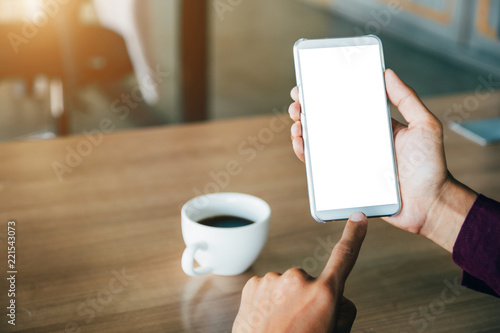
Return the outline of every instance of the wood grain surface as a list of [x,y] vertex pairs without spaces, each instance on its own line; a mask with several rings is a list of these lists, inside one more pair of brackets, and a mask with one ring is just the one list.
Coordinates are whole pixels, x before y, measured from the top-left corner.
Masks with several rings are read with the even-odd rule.
[[[94,132],[94,145],[85,135],[35,142],[14,142],[0,145],[0,303],[1,307],[0,332],[229,332],[239,305],[241,288],[250,277],[272,271],[282,272],[293,266],[300,266],[316,276],[325,264],[329,249],[340,236],[344,223],[317,224],[309,214],[304,165],[294,157],[291,147],[289,129],[291,122],[286,116],[274,115],[113,133],[100,136]],[[450,254],[425,238],[404,232],[378,219],[372,219],[359,260],[348,281],[345,293],[357,306],[359,312],[352,332],[500,332],[500,299],[455,287],[462,271],[453,264]],[[263,198],[273,208],[269,238],[264,250],[249,271],[239,276],[231,277],[208,276],[193,278],[186,276],[181,269],[180,259],[185,246],[181,236],[180,208],[185,201],[207,190],[244,192]],[[500,200],[500,146],[480,147],[445,128],[448,165],[454,176],[478,191]],[[7,325],[6,309],[8,284],[6,280],[7,223],[10,219],[16,221],[16,326]],[[447,110],[455,103],[464,103],[472,94],[428,100],[428,104],[442,119],[454,115]],[[492,94],[470,114],[469,118],[499,114],[500,94]],[[241,166],[241,172],[225,181],[222,176],[229,162],[234,160]],[[68,166],[60,181],[53,168],[54,161]],[[87,155],[70,160],[71,168],[67,163],[68,152],[79,150]]]

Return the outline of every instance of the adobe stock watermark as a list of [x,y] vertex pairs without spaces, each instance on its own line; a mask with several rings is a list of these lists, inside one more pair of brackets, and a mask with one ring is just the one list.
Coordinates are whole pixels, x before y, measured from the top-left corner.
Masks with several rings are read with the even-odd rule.
[[289,118],[285,116],[288,113],[285,107],[281,112],[276,107],[271,111],[276,115],[271,118],[266,126],[260,129],[257,133],[250,135],[239,144],[236,149],[239,156],[243,158],[243,162],[236,159],[228,160],[223,168],[219,170],[209,172],[208,175],[211,180],[200,187],[194,187],[192,190],[196,198],[193,203],[190,211],[204,209],[209,202],[205,195],[222,191],[230,185],[232,177],[237,176],[242,173],[245,167],[256,159],[259,152],[265,150],[268,145],[274,140],[276,135],[289,128],[290,124]]
[[[104,140],[104,135],[115,131],[116,125],[111,118],[105,117],[100,120],[98,127],[91,130],[82,130],[83,137],[75,146],[67,145],[65,148],[66,153],[63,161],[54,161],[50,164],[59,182],[63,182],[65,174],[73,172],[75,168],[81,165],[85,157],[87,157],[93,152],[94,148],[102,144]],[[150,90],[154,89],[163,82],[165,78],[169,76],[169,73],[161,71],[160,65],[157,65],[154,71],[149,67],[149,75],[145,75],[140,82],[140,84],[131,89],[130,93],[122,93],[120,97],[115,99],[111,104],[110,111],[122,121],[129,116],[131,110],[135,109],[144,99],[140,91],[142,89]]]
[[394,0],[387,2],[386,9],[377,9],[379,10],[371,9],[370,11],[370,15],[372,18],[372,20],[366,22],[363,30],[357,26],[353,28],[357,36],[358,35],[374,34],[376,35],[378,34],[391,23],[393,15],[397,15],[403,11],[403,8],[400,0]]
[[[479,82],[473,94],[468,95],[459,103],[455,103],[450,107],[445,110],[443,120],[446,123],[453,121],[457,122],[461,122],[469,118],[475,112],[479,109],[481,102],[486,100],[491,97],[495,89],[500,87],[500,82],[493,81],[493,75],[489,74],[487,78],[481,76],[477,77]],[[400,179],[407,177],[413,177],[413,172],[426,165],[427,162],[432,159],[440,148],[436,146],[436,141],[432,138],[416,142],[412,146],[405,149],[408,154],[403,154],[397,155],[399,175]],[[447,137],[443,136],[443,142]],[[388,174],[385,176],[389,177],[392,176]],[[388,178],[388,183],[392,180]]]
[[[238,318],[235,320],[234,327],[234,331],[240,333],[249,333],[254,331],[264,323],[265,319],[271,316],[275,308],[285,303],[287,300],[282,290],[273,290],[269,299],[262,300],[260,303],[254,303],[253,309],[246,319]],[[316,237],[317,245],[313,251],[313,255],[303,259],[302,264],[294,268],[301,267],[307,271],[314,271],[319,268],[319,263],[327,261],[331,253],[337,242],[332,239],[331,235],[324,238]],[[283,274],[288,291],[292,291],[300,285],[299,277],[288,271]]]
[[[242,333],[249,333],[253,332],[263,324],[266,318],[269,318],[272,314],[275,308],[285,303],[286,302],[286,298],[282,290],[273,290],[271,294],[269,299],[265,299],[258,303],[257,300],[253,305],[253,310],[248,314],[248,318],[244,319],[237,317],[234,323],[234,328],[233,332]],[[295,286],[291,286],[292,288]]]
[[215,11],[220,20],[223,21],[227,12],[233,12],[235,8],[239,6],[244,1],[242,0],[214,0],[212,3]]
[[[97,292],[96,297],[90,297],[80,303],[76,309],[76,313],[80,316],[85,318],[84,322],[87,324],[91,323],[96,317],[97,314],[103,311],[105,307],[111,303],[116,295],[124,291],[124,290],[135,277],[127,274],[124,267],[119,272],[113,269],[111,273],[113,276],[108,282],[107,286]],[[68,321],[65,326],[65,333],[80,333],[81,329],[76,321]]]
[[313,255],[303,259],[301,265],[298,266],[309,272],[314,272],[320,267],[320,263],[324,263],[327,262],[332,252],[338,241],[338,240],[332,240],[331,233],[324,238],[318,237],[316,239],[317,245],[313,251]]
[[476,87],[474,94],[471,94],[465,97],[461,103],[454,103],[451,107],[447,108],[444,114],[444,121],[449,122],[453,121],[456,122],[461,122],[469,118],[471,114],[478,110],[481,101],[484,101],[490,98],[495,89],[500,87],[500,81],[493,81],[493,75],[489,74],[487,78],[480,76],[476,79],[480,82]]
[[[455,277],[451,283],[447,278],[443,282],[445,286],[442,290],[439,296],[431,300],[426,306],[422,306],[416,311],[410,314],[408,321],[409,325],[416,329],[417,333],[422,333],[426,331],[430,324],[436,320],[438,316],[444,312],[446,308],[446,306],[454,302],[462,293],[466,288],[460,285],[458,277]],[[408,333],[405,331],[401,331],[401,333]]]
[[[287,298],[283,289],[275,289],[271,291],[268,299],[261,300],[260,302],[256,300],[253,304],[252,311],[248,314],[246,318],[237,317],[234,322],[233,332],[242,333],[249,333],[257,331],[262,331],[262,326],[266,320],[266,318],[270,318],[276,308],[287,302]],[[286,271],[280,278],[284,279],[285,289],[287,293],[292,294],[299,287],[303,285],[302,272],[295,267]],[[269,273],[260,280],[269,278],[269,275],[278,273]],[[248,283],[253,283],[250,279]],[[244,287],[243,294],[246,292]]]
[[21,28],[21,35],[10,31],[7,36],[13,49],[17,55],[20,51],[20,45],[28,43],[38,35],[40,29],[44,27],[49,23],[50,19],[54,18],[59,12],[61,6],[68,4],[71,0],[48,0],[39,2],[42,7],[32,15],[31,20],[23,19],[23,24]]
[[[353,29],[356,35],[356,36],[360,36],[372,34],[377,35],[385,28],[388,27],[392,20],[393,16],[398,14],[402,12],[403,9],[400,0],[394,0],[387,3],[386,7],[382,9],[371,9],[369,13],[372,19],[366,22],[363,29],[356,25]],[[345,48],[341,48],[342,52],[348,63],[351,63],[352,57],[361,53],[363,49],[362,47],[362,43],[360,40],[360,44],[353,47]]]

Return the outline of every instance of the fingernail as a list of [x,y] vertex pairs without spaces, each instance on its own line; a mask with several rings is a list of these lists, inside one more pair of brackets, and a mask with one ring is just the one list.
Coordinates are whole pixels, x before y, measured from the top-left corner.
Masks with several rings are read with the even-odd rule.
[[360,212],[356,212],[352,214],[350,218],[350,221],[356,222],[360,222],[366,219],[366,217],[364,213]]

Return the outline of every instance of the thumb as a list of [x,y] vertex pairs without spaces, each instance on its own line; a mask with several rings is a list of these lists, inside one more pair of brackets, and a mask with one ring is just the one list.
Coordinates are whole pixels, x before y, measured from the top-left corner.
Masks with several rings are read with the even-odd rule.
[[431,121],[437,120],[437,118],[430,112],[419,98],[415,91],[404,83],[390,68],[385,71],[385,78],[387,94],[391,102],[396,106],[407,122],[411,125],[425,124]]
[[346,298],[343,295],[340,301],[339,306],[337,310],[336,323],[336,330],[333,332],[341,333],[345,333],[350,332],[356,316],[357,312],[356,307],[353,302]]

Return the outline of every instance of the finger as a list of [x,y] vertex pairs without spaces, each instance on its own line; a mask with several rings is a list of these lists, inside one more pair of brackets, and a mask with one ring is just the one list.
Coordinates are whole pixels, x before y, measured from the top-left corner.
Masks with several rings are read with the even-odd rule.
[[296,102],[300,101],[299,100],[298,91],[298,89],[296,85],[294,88],[293,87],[290,94],[292,99]]
[[407,86],[390,68],[385,71],[385,78],[387,93],[390,100],[398,109],[410,126],[421,124],[425,123],[436,117],[427,109],[413,89]]
[[300,117],[301,107],[299,102],[293,102],[295,103],[291,103],[288,110],[290,117],[293,121],[299,121],[300,119]]
[[242,291],[242,295],[244,296],[251,295],[257,290],[261,280],[261,278],[256,276],[254,276],[248,280],[244,286]]
[[357,310],[353,302],[346,298],[342,296],[337,313],[337,326],[335,332],[339,332],[341,333],[346,332],[350,332],[357,313]]
[[335,278],[342,283],[346,280],[354,265],[357,259],[359,252],[367,231],[368,220],[364,214],[357,211],[356,213],[352,214],[347,222],[340,240],[335,246],[325,267],[319,278],[319,279],[329,281]]
[[304,150],[304,143],[302,137],[296,137],[292,140],[292,144],[294,152],[299,159],[300,160],[303,162],[305,161]]
[[286,277],[293,276],[291,277],[296,277],[304,279],[308,279],[312,278],[310,276],[303,268],[299,267],[293,267],[284,272],[282,276]]
[[298,288],[305,285],[307,282],[315,280],[310,276],[310,275],[301,268],[297,267],[293,267],[284,272],[281,278],[283,282],[286,286],[288,289],[293,288],[293,289]]
[[301,137],[302,135],[302,129],[300,121],[296,121],[291,127],[291,133],[292,137]]
[[273,281],[277,279],[281,276],[281,274],[276,272],[269,272],[261,279],[266,280],[268,280]]

